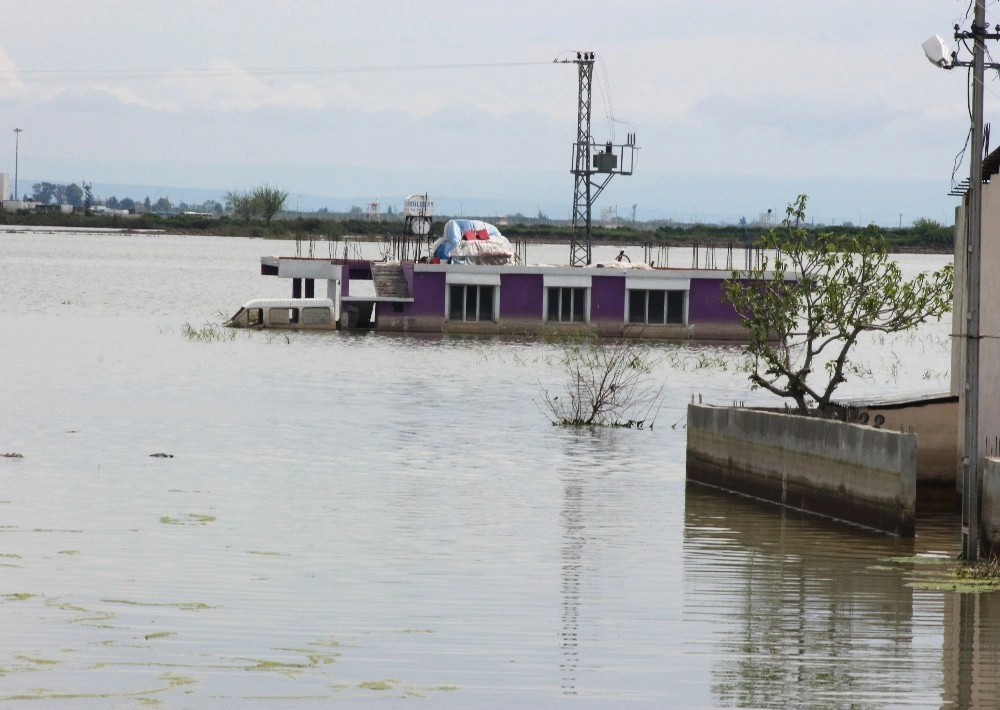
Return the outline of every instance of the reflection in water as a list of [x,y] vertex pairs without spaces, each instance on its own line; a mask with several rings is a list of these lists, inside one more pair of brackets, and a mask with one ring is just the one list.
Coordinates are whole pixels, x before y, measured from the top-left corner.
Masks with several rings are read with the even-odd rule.
[[[586,680],[581,681],[582,656],[590,658],[584,669],[592,672],[600,663],[595,661],[595,652],[606,639],[599,638],[600,632],[593,629],[595,618],[605,606],[614,604],[613,595],[604,588],[604,581],[615,574],[614,564],[605,558],[608,546],[621,544],[619,524],[628,529],[630,521],[621,519],[625,507],[618,504],[629,498],[629,483],[613,475],[621,469],[608,460],[626,461],[630,450],[621,443],[613,430],[586,429],[565,431],[564,467],[561,473],[562,503],[560,514],[562,541],[560,552],[560,657],[561,690],[563,695],[585,694]],[[584,613],[584,603],[592,610],[588,619]]]
[[913,588],[912,581],[921,565],[898,560],[921,554],[953,559],[959,550],[958,522],[951,495],[924,492],[918,501],[917,536],[912,541],[877,535],[689,483],[686,492],[684,538],[685,620],[706,623],[712,633],[692,644],[695,651],[710,658],[713,696],[720,705],[743,707],[919,707],[996,708],[1000,692],[1000,593],[975,594]]
[[944,613],[944,676],[943,707],[970,708],[995,708],[1000,702],[1000,678],[996,671],[1000,662],[1000,599],[999,594],[962,594],[946,593]]
[[[927,631],[914,625],[914,591],[886,559],[913,555],[913,541],[880,536],[790,512],[689,484],[686,496],[684,542],[685,616],[708,616],[715,631],[710,638],[700,640],[698,652],[711,655],[713,694],[721,704],[743,707],[842,707],[879,706],[887,702],[935,703],[940,693],[940,660],[936,650],[915,641]],[[888,666],[913,663],[920,673],[886,673]]]
[[576,674],[579,663],[579,629],[582,559],[586,542],[582,501],[583,487],[578,479],[568,478],[565,484],[563,507],[561,518],[563,529],[563,541],[561,559],[561,593],[562,609],[560,634],[562,687],[564,694],[576,694]]

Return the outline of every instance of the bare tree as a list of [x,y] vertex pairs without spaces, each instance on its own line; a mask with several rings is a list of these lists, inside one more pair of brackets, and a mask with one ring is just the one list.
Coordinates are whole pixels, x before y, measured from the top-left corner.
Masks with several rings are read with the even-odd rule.
[[575,342],[564,347],[558,363],[569,379],[561,396],[551,394],[545,387],[541,388],[542,401],[552,424],[568,426],[617,426],[643,428],[647,425],[651,428],[662,399],[663,385],[655,382],[653,377],[656,361],[645,346],[634,341],[623,339],[603,342],[595,339],[584,343]]

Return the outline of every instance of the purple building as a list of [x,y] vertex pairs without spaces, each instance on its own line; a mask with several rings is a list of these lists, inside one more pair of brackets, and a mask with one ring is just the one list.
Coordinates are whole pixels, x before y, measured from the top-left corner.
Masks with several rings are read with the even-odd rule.
[[[590,267],[426,263],[286,257],[262,257],[261,274],[291,278],[293,298],[324,296],[333,300],[340,329],[368,328],[398,332],[446,332],[488,334],[591,333],[615,337],[696,338],[704,340],[743,340],[746,335],[739,316],[723,296],[723,283],[733,275],[729,270],[653,268],[643,265],[597,265]],[[327,280],[326,293],[316,294],[315,280]]]

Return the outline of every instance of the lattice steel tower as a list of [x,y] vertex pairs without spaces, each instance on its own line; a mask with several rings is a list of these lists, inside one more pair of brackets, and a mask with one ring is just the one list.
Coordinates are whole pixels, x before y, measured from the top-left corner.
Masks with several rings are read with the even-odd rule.
[[615,174],[631,175],[634,168],[636,146],[634,134],[630,133],[625,144],[615,144],[609,141],[599,146],[593,142],[591,131],[591,111],[592,85],[595,56],[594,52],[576,52],[576,59],[561,60],[565,63],[577,63],[579,75],[577,140],[574,144],[571,171],[574,177],[573,233],[571,239],[570,264],[574,266],[590,265],[592,258],[592,209],[597,198]]

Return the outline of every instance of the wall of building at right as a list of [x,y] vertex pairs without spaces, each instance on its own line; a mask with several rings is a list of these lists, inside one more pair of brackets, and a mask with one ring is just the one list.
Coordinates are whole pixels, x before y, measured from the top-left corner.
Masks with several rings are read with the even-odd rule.
[[[995,456],[1000,454],[1000,281],[995,275],[1000,272],[1000,179],[982,185],[982,222],[980,246],[980,346],[979,409],[978,426],[981,456]],[[955,226],[955,287],[952,320],[952,363],[951,392],[959,397],[958,450],[962,451],[964,438],[964,393],[967,322],[966,287],[967,255],[966,207],[964,202],[956,209]],[[962,491],[962,467],[959,460],[955,474],[957,490]]]

